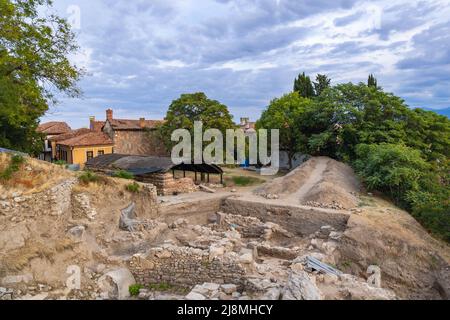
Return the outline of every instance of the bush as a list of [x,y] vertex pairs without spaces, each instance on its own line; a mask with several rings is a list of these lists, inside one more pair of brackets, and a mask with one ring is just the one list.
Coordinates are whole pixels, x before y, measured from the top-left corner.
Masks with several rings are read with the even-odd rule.
[[125,187],[127,191],[134,193],[135,193],[139,192],[140,188],[140,185],[138,183],[134,182],[134,183],[129,184]]
[[123,170],[118,170],[113,173],[114,178],[115,177],[125,179],[134,179],[134,175],[131,173],[127,171]]
[[0,179],[3,180],[9,180],[15,172],[19,171],[21,165],[25,162],[25,158],[23,156],[19,155],[13,155],[9,164],[7,168],[0,172]]
[[65,166],[67,164],[66,161],[62,160],[58,160],[54,162],[54,164],[62,166]]
[[137,296],[139,293],[140,289],[144,288],[144,286],[139,284],[134,284],[129,286],[129,292],[131,296]]
[[90,171],[84,171],[79,177],[79,179],[80,183],[84,184],[88,184],[92,182],[95,183],[102,181],[104,180],[98,175]]

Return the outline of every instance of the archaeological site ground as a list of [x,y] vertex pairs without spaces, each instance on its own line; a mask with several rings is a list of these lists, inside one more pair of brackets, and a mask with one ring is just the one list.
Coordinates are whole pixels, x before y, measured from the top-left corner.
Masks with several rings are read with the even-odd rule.
[[[61,166],[26,157],[25,161],[9,180],[0,186],[0,300],[103,300],[120,299],[143,300],[299,300],[446,299],[450,297],[450,250],[447,244],[431,237],[410,215],[379,195],[366,192],[349,166],[326,157],[313,157],[288,174],[280,173],[275,177],[263,177],[254,172],[240,168],[225,168],[224,186],[215,181],[192,184],[189,192],[159,195],[155,185],[93,173],[87,179],[85,173],[72,172]],[[10,154],[0,153],[0,170],[6,168],[12,159]]]

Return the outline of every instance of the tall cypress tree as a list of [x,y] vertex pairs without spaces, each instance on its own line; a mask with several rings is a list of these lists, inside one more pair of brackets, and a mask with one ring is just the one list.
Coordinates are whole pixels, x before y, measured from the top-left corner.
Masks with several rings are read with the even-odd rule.
[[377,84],[377,80],[374,76],[373,74],[370,74],[368,78],[368,86],[371,87],[375,87],[379,86]]
[[314,82],[315,94],[318,96],[320,96],[322,92],[326,89],[330,87],[331,79],[326,76],[328,75],[318,74],[317,74],[316,78],[316,82]]
[[306,76],[305,72],[301,73],[303,74],[299,74],[298,79],[297,77],[294,81],[294,92],[299,92],[299,93],[302,97],[309,98],[314,97],[315,93],[314,88],[309,76]]

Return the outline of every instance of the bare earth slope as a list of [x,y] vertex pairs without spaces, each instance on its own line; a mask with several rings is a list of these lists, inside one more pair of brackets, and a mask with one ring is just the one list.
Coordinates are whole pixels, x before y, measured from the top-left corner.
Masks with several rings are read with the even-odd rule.
[[358,203],[357,194],[359,193],[360,185],[353,171],[349,166],[327,157],[314,157],[304,163],[283,177],[277,178],[257,189],[254,193],[263,195],[272,194],[278,195],[279,198],[290,203],[329,207],[336,206],[341,209],[347,209],[356,207]]

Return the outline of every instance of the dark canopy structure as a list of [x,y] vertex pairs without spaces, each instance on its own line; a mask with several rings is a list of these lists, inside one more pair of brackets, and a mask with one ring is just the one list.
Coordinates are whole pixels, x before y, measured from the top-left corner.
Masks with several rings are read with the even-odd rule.
[[170,157],[141,156],[137,156],[118,154],[106,154],[90,159],[86,164],[87,169],[104,171],[125,170],[137,176],[155,173],[165,173],[171,171],[196,172],[195,178],[197,181],[197,173],[203,173],[208,175],[208,181],[209,179],[209,174],[217,174],[221,176],[221,181],[222,183],[223,171],[218,165],[204,163],[200,164],[181,164],[175,165]]

